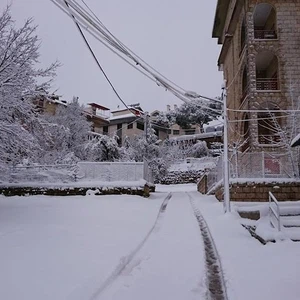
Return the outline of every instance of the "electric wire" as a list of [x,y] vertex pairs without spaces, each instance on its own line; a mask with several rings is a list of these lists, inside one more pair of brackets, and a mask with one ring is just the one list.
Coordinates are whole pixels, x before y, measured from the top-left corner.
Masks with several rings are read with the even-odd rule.
[[[97,31],[99,35],[97,39],[110,48],[112,48],[108,46],[110,45],[118,51],[119,51],[128,58],[134,61],[135,64],[141,67],[144,71],[152,76],[154,81],[160,86],[171,92],[177,97],[183,101],[186,102],[190,101],[191,99],[186,91],[153,68],[133,52],[114,36],[108,30],[99,19],[91,10],[84,0],[83,2],[87,9],[91,11],[93,15],[92,15],[82,7],[79,3],[74,0],[66,0],[75,12],[79,22],[83,25],[83,29],[93,34],[94,37],[97,37]],[[56,2],[57,6],[64,11],[70,16],[70,11],[69,13],[65,11],[64,7],[61,7],[61,2],[64,0],[51,0],[52,2]],[[219,100],[206,97],[198,95],[200,99],[204,99],[210,101],[220,102]],[[129,63],[128,59],[124,59],[125,62]],[[141,71],[140,67],[136,69]]]
[[[89,43],[79,25],[76,21],[75,17],[74,17],[70,11],[70,13],[73,18],[73,20],[75,24],[85,43],[93,57],[97,65],[103,74],[105,78],[111,87],[113,91],[117,97],[126,108],[130,111],[132,111],[132,110],[125,102],[121,97],[114,86],[104,70],[96,56]],[[69,7],[69,6],[66,0],[64,1],[68,9]]]

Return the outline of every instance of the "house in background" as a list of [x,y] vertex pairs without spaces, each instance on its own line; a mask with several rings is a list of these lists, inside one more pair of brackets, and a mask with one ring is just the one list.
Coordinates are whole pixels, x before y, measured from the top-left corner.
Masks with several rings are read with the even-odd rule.
[[117,135],[118,137],[118,143],[120,146],[123,145],[126,137],[132,138],[136,135],[140,135],[144,133],[144,112],[138,103],[134,105],[131,105],[127,108],[111,111],[111,116],[109,119],[108,133],[110,136]]
[[83,110],[87,118],[87,120],[91,122],[92,124],[91,128],[91,132],[94,132],[100,134],[106,134],[108,133],[109,119],[110,114],[108,113],[110,112],[109,108],[103,106],[96,103],[89,103],[87,107]]
[[[198,125],[192,125],[188,128],[183,128],[177,124],[173,124],[167,128],[167,125],[161,125],[159,126],[165,130],[162,140],[167,138],[171,141],[178,143],[193,144],[197,143],[199,141],[205,141],[207,144],[209,149],[213,149],[216,143],[219,151],[223,140],[223,120],[220,118],[217,120],[212,121],[207,124],[204,124],[203,129]],[[155,123],[158,122],[158,117],[162,112],[157,110],[151,113],[151,119],[153,124],[157,124]],[[167,105],[167,112],[171,111],[170,105]],[[177,110],[177,105],[174,105],[174,110]]]
[[[108,133],[111,137],[115,133],[118,137],[118,141],[119,145],[124,145],[125,138],[127,137],[130,139],[135,136],[144,134],[145,124],[144,126],[145,120],[145,113],[141,107],[139,103],[130,105],[126,108],[120,110],[116,110],[111,112],[111,116],[109,119],[110,123],[108,129]],[[168,129],[155,123],[156,122],[151,122],[153,128],[159,140],[163,140],[167,138],[167,133]],[[150,121],[152,121],[151,116],[150,117]]]
[[52,115],[55,115],[58,106],[63,106],[63,107],[67,106],[67,101],[63,100],[60,100],[60,96],[59,95],[51,94],[46,93],[48,92],[41,91],[41,93],[33,98],[32,101],[36,109],[36,111],[43,114],[44,113]]
[[[103,134],[103,130],[107,130],[109,123],[109,109],[96,103],[89,103],[87,107],[83,109],[83,113],[86,117],[89,122],[91,122],[91,132]],[[45,92],[41,92],[39,95],[32,99],[32,103],[33,103],[35,107],[37,112],[44,114],[55,115],[57,111],[58,107],[65,107],[69,104],[64,100],[60,100],[60,96],[53,94],[49,94]]]

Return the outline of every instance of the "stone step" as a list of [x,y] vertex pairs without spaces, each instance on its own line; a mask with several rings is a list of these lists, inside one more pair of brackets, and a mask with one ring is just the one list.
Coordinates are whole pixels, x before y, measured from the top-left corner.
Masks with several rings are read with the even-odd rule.
[[282,231],[287,237],[294,241],[298,241],[299,243],[300,239],[300,228],[296,228],[292,227],[294,228],[283,228]]
[[280,203],[280,215],[283,216],[300,216],[300,204],[284,204]]
[[300,215],[296,216],[281,216],[280,221],[281,219],[281,224],[285,227],[299,227],[300,229]]

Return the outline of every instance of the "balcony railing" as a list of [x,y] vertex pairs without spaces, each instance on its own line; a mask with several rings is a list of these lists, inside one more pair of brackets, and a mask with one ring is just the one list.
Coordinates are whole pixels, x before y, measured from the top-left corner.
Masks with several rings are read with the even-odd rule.
[[265,145],[269,145],[276,144],[280,142],[280,136],[278,135],[258,135],[258,140],[259,144]]
[[254,38],[257,39],[277,39],[277,34],[275,30],[254,30]]
[[257,78],[256,85],[256,90],[278,90],[278,82],[277,78]]

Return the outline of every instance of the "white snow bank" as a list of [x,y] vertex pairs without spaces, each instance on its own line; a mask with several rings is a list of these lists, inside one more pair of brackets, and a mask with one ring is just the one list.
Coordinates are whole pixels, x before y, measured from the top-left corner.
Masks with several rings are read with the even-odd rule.
[[142,187],[146,184],[145,180],[142,179],[138,181],[116,181],[110,182],[93,180],[87,181],[68,182],[64,183],[63,182],[55,183],[51,183],[35,182],[25,181],[21,183],[5,183],[1,184],[1,186],[8,187],[17,187],[50,188],[74,188],[79,187],[77,188],[83,187],[83,188],[87,187],[108,188],[112,188],[116,187],[123,188],[133,188]]
[[197,191],[197,185],[192,183],[188,184],[175,184],[167,185],[157,184],[156,187],[156,193],[167,192],[182,192],[182,191],[186,192],[193,191]]
[[0,275],[0,299],[13,300],[27,299],[34,300],[88,299],[122,260],[122,256],[129,254],[148,232],[156,219],[159,208],[166,193],[158,195],[152,195],[149,200],[136,196],[121,195],[123,196],[55,197],[40,196],[24,197],[8,197],[0,196],[0,263],[2,271]]
[[299,280],[300,260],[300,243],[295,243],[290,241],[286,241],[275,243],[269,243],[265,246],[255,239],[240,225],[241,219],[236,213],[223,215],[223,204],[219,202],[212,196],[202,196],[196,192],[192,195],[198,199],[197,204],[207,221],[221,257],[229,294],[229,299],[236,300],[263,300],[267,299],[278,300],[286,299],[291,300],[299,300],[300,290]]

